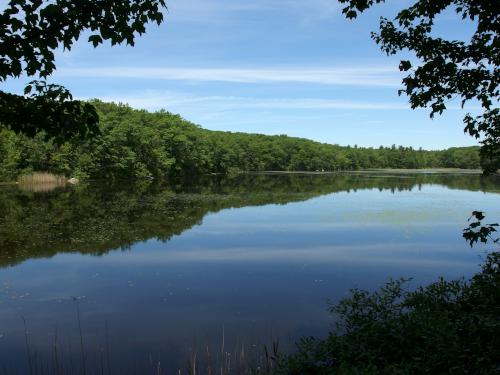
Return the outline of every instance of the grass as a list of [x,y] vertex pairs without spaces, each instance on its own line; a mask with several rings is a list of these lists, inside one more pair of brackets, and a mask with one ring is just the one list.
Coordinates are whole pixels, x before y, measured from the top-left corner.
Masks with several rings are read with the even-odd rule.
[[47,192],[66,185],[67,181],[64,176],[52,174],[47,172],[33,172],[33,173],[21,176],[17,182],[20,188],[23,190],[34,192]]
[[279,342],[274,340],[270,345],[250,345],[243,343],[235,343],[229,346],[224,329],[218,343],[194,345],[180,362],[184,363],[175,369],[168,363],[163,362],[166,358],[151,351],[144,357],[129,358],[120,356],[115,352],[113,365],[111,359],[111,353],[115,348],[109,342],[107,321],[105,322],[103,335],[104,343],[95,343],[91,345],[84,345],[84,338],[86,334],[82,327],[82,317],[78,298],[71,298],[75,302],[77,331],[75,336],[78,340],[76,349],[69,341],[61,345],[59,329],[55,326],[51,344],[47,345],[49,351],[39,351],[33,341],[29,332],[27,320],[22,316],[24,331],[25,357],[24,363],[0,363],[0,375],[24,374],[29,375],[110,375],[118,374],[185,375],[272,375],[275,371],[280,349]]
[[203,350],[195,350],[191,352],[186,373],[179,369],[178,374],[195,375],[269,375],[273,374],[280,354],[279,350],[279,341],[273,341],[271,345],[257,346],[259,347],[245,345],[244,343],[236,344],[232,350],[226,347],[223,333],[221,344],[219,348],[210,348],[207,344]]

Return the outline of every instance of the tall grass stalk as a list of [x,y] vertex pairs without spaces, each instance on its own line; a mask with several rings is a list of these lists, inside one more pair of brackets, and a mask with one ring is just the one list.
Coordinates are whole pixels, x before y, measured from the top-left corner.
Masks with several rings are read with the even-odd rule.
[[67,181],[64,176],[52,174],[47,172],[33,172],[33,173],[26,175],[21,176],[18,180],[18,184],[21,189],[36,192],[45,192],[50,191],[58,187],[62,187],[66,185]]
[[[279,341],[273,341],[270,347],[265,345],[249,352],[245,344],[236,344],[233,350],[227,348],[224,331],[223,330],[222,340],[219,348],[213,353],[208,345],[203,348],[201,352],[205,351],[205,356],[199,356],[195,348],[194,348],[189,357],[188,370],[188,375],[269,375],[273,373],[278,359],[280,355]],[[183,373],[180,369],[178,373]]]
[[82,363],[82,375],[86,375],[86,359],[84,347],[83,336],[81,324],[80,312],[78,300],[76,299],[75,298],[76,304],[77,316],[78,324],[80,339],[81,359]]
[[110,375],[111,375],[110,356],[109,336],[108,323],[106,319],[105,321],[105,342],[106,356],[107,374]]
[[24,327],[25,341],[26,349],[27,359],[29,370],[29,374],[32,375],[33,375],[33,367],[31,355],[29,340],[28,335],[27,327],[25,318],[22,315],[21,319],[22,317]]
[[[25,318],[21,316],[24,326],[24,335],[26,360],[17,368],[11,364],[4,362],[0,363],[0,375],[4,373],[10,375],[18,374],[41,375],[88,375],[92,374],[109,375],[119,374],[184,375],[272,375],[276,367],[277,359],[280,355],[277,341],[268,346],[262,345],[250,345],[237,342],[233,345],[226,337],[224,328],[218,344],[211,346],[206,343],[198,346],[195,342],[187,359],[186,366],[168,370],[162,357],[149,352],[145,359],[144,363],[132,363],[124,364],[128,367],[127,372],[119,372],[111,366],[110,352],[112,348],[109,338],[109,328],[107,320],[104,325],[104,343],[100,344],[95,352],[88,348],[93,346],[84,337],[81,312],[78,299],[73,297],[75,303],[78,332],[75,338],[79,341],[75,349],[70,338],[67,343],[62,337],[59,327],[55,326],[47,354],[36,349],[29,334]],[[119,359],[126,362],[127,358]]]
[[58,346],[58,330],[56,325],[54,332],[54,371],[55,375],[59,375],[60,373],[59,363]]

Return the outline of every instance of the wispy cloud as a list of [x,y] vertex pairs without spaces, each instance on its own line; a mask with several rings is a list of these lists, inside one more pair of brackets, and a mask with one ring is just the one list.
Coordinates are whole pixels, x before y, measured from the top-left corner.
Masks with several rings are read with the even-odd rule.
[[210,112],[253,109],[291,109],[309,110],[334,109],[377,110],[405,110],[409,107],[403,103],[368,102],[330,99],[310,98],[262,98],[227,96],[193,96],[170,92],[162,92],[149,91],[127,95],[109,95],[99,98],[103,100],[126,103],[135,108],[154,110],[163,109],[178,110],[187,109],[195,107],[200,111],[206,111]]
[[169,5],[169,15],[173,20],[177,19],[185,21],[205,22],[218,22],[222,20],[230,20],[232,15],[236,13],[261,12],[285,12],[294,14],[298,17],[304,19],[310,19],[314,18],[319,19],[331,18],[336,16],[341,17],[340,6],[338,2],[330,0],[261,0],[245,1],[223,0],[170,0]]
[[[217,263],[266,262],[289,263],[302,262],[346,264],[352,263],[406,265],[444,266],[443,264],[450,265],[450,259],[436,256],[432,253],[452,253],[457,250],[452,246],[433,246],[429,248],[426,254],[412,255],[415,244],[408,241],[390,244],[382,244],[339,246],[320,246],[304,248],[300,247],[296,248],[235,247],[212,249],[186,249],[178,250],[169,248],[163,243],[151,239],[149,245],[157,251],[151,252],[132,252],[124,253],[112,252],[105,257],[97,259],[92,256],[80,257],[79,262],[93,262],[119,264],[161,264],[192,263]],[[75,254],[68,255],[58,255],[50,261],[59,264],[69,262]],[[467,259],[454,258],[452,266],[461,267],[467,263]]]
[[399,73],[392,67],[349,67],[327,68],[269,68],[255,69],[233,68],[172,68],[150,67],[123,67],[118,66],[102,68],[62,68],[56,75],[64,77],[122,78],[134,79],[171,80],[201,82],[221,82],[244,83],[302,83],[326,85],[357,86],[373,86],[396,87],[400,85]]

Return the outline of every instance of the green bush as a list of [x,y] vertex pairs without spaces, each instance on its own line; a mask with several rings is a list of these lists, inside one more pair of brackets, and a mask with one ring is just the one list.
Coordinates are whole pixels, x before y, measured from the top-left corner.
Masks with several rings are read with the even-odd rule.
[[338,314],[339,322],[336,330],[325,339],[305,338],[298,343],[298,351],[294,354],[280,358],[277,374],[455,374],[500,374],[500,251],[488,255],[481,271],[468,280],[446,281],[442,279],[428,286],[410,292],[405,288],[406,280],[391,281],[378,291],[371,293],[354,288],[350,297],[331,307],[332,312]]

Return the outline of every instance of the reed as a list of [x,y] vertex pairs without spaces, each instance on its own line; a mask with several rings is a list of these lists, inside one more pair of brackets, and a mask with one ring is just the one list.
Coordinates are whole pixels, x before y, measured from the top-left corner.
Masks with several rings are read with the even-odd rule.
[[64,176],[58,175],[46,172],[33,172],[33,173],[21,176],[17,181],[20,188],[23,190],[35,192],[47,192],[55,189],[56,188],[65,186],[67,182],[66,178]]
[[212,346],[205,344],[198,345],[194,344],[186,358],[187,364],[181,368],[165,368],[162,357],[149,352],[149,360],[144,357],[144,361],[125,363],[127,370],[123,372],[123,362],[127,362],[128,358],[120,358],[122,369],[113,369],[110,362],[110,346],[107,320],[104,325],[104,345],[84,345],[84,335],[80,306],[76,297],[72,297],[76,307],[77,334],[78,344],[77,348],[72,347],[72,339],[65,343],[60,341],[60,330],[55,326],[52,341],[48,353],[41,352],[33,344],[29,333],[26,319],[21,316],[23,322],[26,359],[24,363],[18,364],[0,363],[0,375],[7,374],[46,375],[89,375],[140,374],[163,375],[273,375],[282,354],[280,348],[279,341],[272,341],[271,345],[260,344],[250,345],[241,342],[228,345],[224,329],[219,343]]
[[[189,358],[187,373],[179,369],[179,374],[194,375],[272,375],[276,368],[277,363],[281,355],[279,341],[273,341],[270,346],[264,345],[251,348],[243,343],[237,344],[230,350],[226,347],[224,332],[221,344],[219,348],[210,348],[207,344],[203,350],[199,350],[193,349]],[[202,354],[205,350],[205,355]]]

